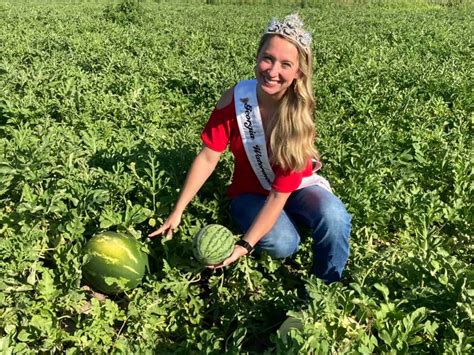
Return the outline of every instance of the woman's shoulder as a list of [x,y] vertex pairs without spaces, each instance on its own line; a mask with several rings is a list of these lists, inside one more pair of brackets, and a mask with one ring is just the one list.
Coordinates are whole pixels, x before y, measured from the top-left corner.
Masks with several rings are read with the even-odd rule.
[[224,92],[219,100],[216,105],[216,109],[220,110],[225,108],[230,105],[233,101],[234,87],[231,87]]

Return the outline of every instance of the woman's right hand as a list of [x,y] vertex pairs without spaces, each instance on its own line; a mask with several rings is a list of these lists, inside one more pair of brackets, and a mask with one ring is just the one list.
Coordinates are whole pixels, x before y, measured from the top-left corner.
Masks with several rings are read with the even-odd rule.
[[148,235],[148,237],[152,238],[158,235],[162,234],[166,235],[167,240],[168,239],[172,239],[173,233],[176,230],[180,223],[182,214],[181,213],[173,212],[166,220],[163,224],[163,225],[153,232]]
[[171,239],[174,231],[176,230],[181,221],[182,214],[188,204],[214,170],[222,153],[214,151],[208,147],[204,146],[194,160],[190,170],[187,175],[183,188],[172,212],[160,228],[148,235],[150,237],[155,237],[156,235],[163,234],[169,239]]

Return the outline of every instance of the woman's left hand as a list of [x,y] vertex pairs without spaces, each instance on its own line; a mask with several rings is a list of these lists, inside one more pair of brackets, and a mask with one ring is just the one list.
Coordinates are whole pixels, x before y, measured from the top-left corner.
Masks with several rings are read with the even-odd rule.
[[221,263],[219,264],[213,265],[209,265],[206,267],[213,269],[218,269],[228,265],[232,263],[238,259],[242,256],[246,255],[248,251],[243,247],[237,244],[234,248],[233,253],[226,259]]

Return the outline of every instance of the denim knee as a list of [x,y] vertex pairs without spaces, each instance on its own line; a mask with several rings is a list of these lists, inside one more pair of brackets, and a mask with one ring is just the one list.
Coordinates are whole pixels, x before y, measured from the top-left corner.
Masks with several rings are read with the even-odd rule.
[[294,254],[297,250],[300,242],[300,238],[298,233],[294,230],[289,230],[283,229],[283,231],[273,231],[273,230],[268,233],[256,244],[256,249],[259,253],[264,251],[269,254],[272,258],[279,259],[285,258],[290,256]]
[[[293,223],[287,215],[283,210],[272,227],[255,246],[257,252],[267,252],[273,258],[284,258],[292,255],[297,251],[300,241],[300,237]],[[233,198],[230,205],[230,211],[235,223],[245,233],[249,228],[265,203],[266,197],[261,195],[253,194],[245,194]]]
[[317,224],[313,225],[313,231],[319,230],[320,233],[323,232],[328,236],[339,238],[349,239],[352,217],[347,211],[343,203],[338,199],[334,199],[322,206],[316,219]]
[[335,199],[326,200],[325,203],[320,206],[320,208],[313,217],[313,229],[320,229],[322,224],[328,229],[332,231],[339,231],[342,233],[330,233],[349,237],[348,229],[350,230],[351,223],[352,219],[351,215],[348,213],[344,205],[338,198],[333,198]]

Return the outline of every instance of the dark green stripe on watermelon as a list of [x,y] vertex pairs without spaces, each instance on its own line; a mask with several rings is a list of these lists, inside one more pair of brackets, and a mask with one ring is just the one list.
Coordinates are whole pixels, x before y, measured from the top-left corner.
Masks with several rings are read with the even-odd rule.
[[204,227],[196,234],[193,240],[193,251],[196,258],[202,263],[206,265],[212,265],[220,263],[232,254],[235,243],[235,238],[231,231],[222,225],[212,224]]

